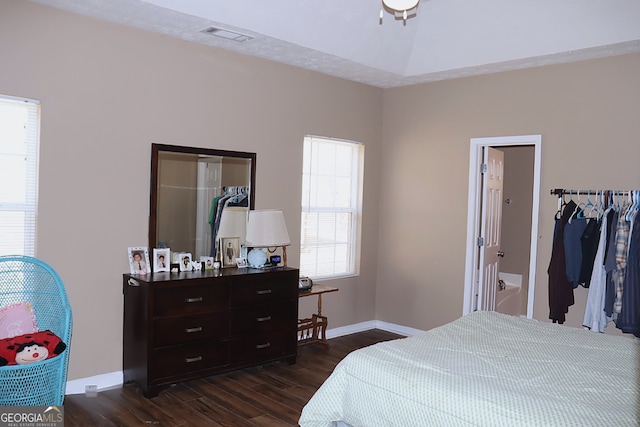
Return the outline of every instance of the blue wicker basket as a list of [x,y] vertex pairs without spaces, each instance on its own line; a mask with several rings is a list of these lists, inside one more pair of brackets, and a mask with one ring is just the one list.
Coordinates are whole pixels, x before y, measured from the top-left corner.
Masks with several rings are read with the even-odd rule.
[[64,285],[57,273],[47,264],[35,258],[24,256],[1,256],[0,261],[0,306],[26,301],[30,302],[33,307],[39,331],[50,330],[58,336],[67,346],[66,350],[53,358],[27,365],[16,365],[0,367],[0,406],[59,406],[63,404],[65,394],[72,328],[72,313]]

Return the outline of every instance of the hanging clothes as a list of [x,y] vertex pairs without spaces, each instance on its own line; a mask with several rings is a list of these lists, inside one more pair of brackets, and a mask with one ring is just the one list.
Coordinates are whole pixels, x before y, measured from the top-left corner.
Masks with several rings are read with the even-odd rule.
[[587,224],[581,238],[582,259],[579,278],[579,283],[585,287],[589,288],[592,273],[593,265],[598,247],[600,236],[600,230],[601,222],[596,217],[588,220]]
[[[568,307],[567,302],[573,302],[568,293],[563,293],[565,283],[561,279],[558,273],[564,260],[566,271],[566,280],[575,287],[576,261],[580,259],[580,270],[577,284],[589,288],[583,321],[583,325],[596,332],[603,332],[609,321],[614,321],[616,326],[625,333],[630,333],[640,338],[640,227],[638,211],[640,207],[640,191],[621,192],[617,191],[572,190],[554,189],[551,193],[560,197],[566,194],[598,194],[600,200],[595,205],[588,201],[585,205],[591,208],[579,244],[576,243],[576,230],[582,225],[575,221],[583,215],[569,216],[570,220],[565,223],[571,201],[565,205],[564,209],[556,214],[556,220],[551,260],[549,267],[549,291],[550,317],[555,322],[563,323]],[[629,203],[621,203],[620,199],[626,192]],[[559,233],[564,233],[562,242],[565,246],[560,245]],[[599,215],[595,218],[588,218],[595,213]],[[581,260],[576,251],[580,252]]]
[[628,247],[630,226],[630,222],[626,221],[626,218],[624,214],[630,207],[625,203],[620,210],[616,229],[615,248],[616,269],[612,273],[612,278],[616,293],[613,308],[615,319],[620,312],[622,305],[623,287],[625,272],[627,261]]
[[550,263],[548,269],[549,280],[548,284],[550,313],[549,318],[555,323],[564,323],[569,306],[574,304],[573,286],[572,282],[567,279],[566,268],[566,259],[564,243],[564,228],[577,206],[571,199],[565,206],[560,217],[555,220],[554,234],[552,252]]
[[606,274],[606,287],[605,294],[604,309],[606,316],[613,319],[614,313],[614,304],[616,296],[616,287],[613,279],[616,268],[616,233],[618,220],[620,215],[617,209],[612,208],[607,221],[607,241],[605,249],[604,263],[604,267]]
[[209,222],[211,230],[211,245],[210,256],[216,258],[219,250],[218,231],[220,227],[222,216],[224,209],[230,206],[243,207],[248,207],[249,198],[245,186],[229,186],[225,188],[225,193],[213,199],[209,216]]
[[563,239],[565,249],[566,269],[567,279],[572,282],[574,288],[585,284],[580,282],[580,275],[582,263],[582,251],[581,238],[586,228],[588,220],[585,218],[576,218],[574,209],[573,217],[565,224]]
[[633,214],[630,226],[630,237],[628,245],[627,266],[626,264],[624,279],[624,288],[620,313],[617,320],[616,325],[622,332],[631,333],[636,337],[640,337],[640,224],[637,224],[638,216],[637,209]]
[[603,332],[611,318],[607,317],[604,309],[606,290],[606,273],[604,265],[604,260],[606,245],[608,240],[607,236],[608,226],[607,228],[608,216],[611,209],[610,207],[603,216],[600,231],[599,242],[593,264],[588,295],[583,322],[583,325],[595,332]]

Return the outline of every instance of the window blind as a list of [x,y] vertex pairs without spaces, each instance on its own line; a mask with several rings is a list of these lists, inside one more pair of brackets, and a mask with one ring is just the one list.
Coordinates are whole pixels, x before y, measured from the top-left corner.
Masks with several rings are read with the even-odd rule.
[[364,145],[356,142],[309,136],[304,138],[301,232],[301,251],[300,268],[301,274],[315,278],[327,278],[358,274],[359,264],[359,255]]
[[37,169],[40,122],[40,106],[38,101],[4,96],[0,96],[0,255],[24,255],[35,256],[37,204]]

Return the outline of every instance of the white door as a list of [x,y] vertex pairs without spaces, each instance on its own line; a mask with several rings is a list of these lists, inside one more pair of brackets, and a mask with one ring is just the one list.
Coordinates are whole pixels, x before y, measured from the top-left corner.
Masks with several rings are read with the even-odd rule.
[[490,147],[485,147],[483,156],[482,197],[482,207],[479,246],[479,271],[477,308],[480,310],[495,311],[495,302],[498,283],[499,265],[500,258],[504,255],[500,249],[502,212],[504,165],[504,152]]
[[480,234],[482,211],[482,182],[483,176],[480,172],[485,147],[518,146],[532,146],[534,150],[534,160],[531,228],[527,299],[527,318],[533,318],[536,277],[536,257],[539,237],[538,232],[539,218],[542,141],[541,135],[521,135],[519,136],[508,136],[473,138],[470,141],[468,203],[466,254],[463,307],[462,314],[466,315],[478,309],[479,280],[480,272],[480,252],[478,245],[478,238]]

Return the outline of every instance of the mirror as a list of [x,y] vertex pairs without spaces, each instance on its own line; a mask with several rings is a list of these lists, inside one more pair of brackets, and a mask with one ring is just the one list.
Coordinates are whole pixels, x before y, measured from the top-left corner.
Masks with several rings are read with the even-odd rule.
[[158,144],[152,144],[149,233],[149,248],[167,247],[173,252],[191,252],[193,260],[200,260],[200,256],[213,256],[217,247],[217,239],[221,237],[239,237],[242,245],[245,240],[246,217],[249,209],[254,209],[254,199],[256,154],[252,153]]

